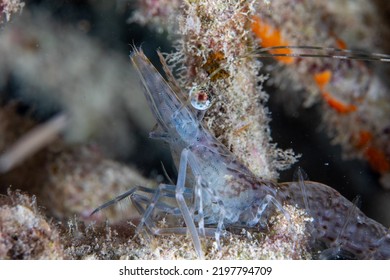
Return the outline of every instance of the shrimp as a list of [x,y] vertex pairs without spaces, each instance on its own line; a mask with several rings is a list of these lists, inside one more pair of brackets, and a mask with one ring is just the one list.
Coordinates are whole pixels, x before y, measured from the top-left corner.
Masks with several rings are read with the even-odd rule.
[[[390,234],[384,226],[367,217],[353,204],[332,188],[320,183],[306,180],[299,169],[296,176],[298,182],[279,183],[257,177],[242,163],[202,125],[194,108],[182,102],[177,87],[171,87],[153,66],[141,50],[134,50],[131,59],[140,76],[148,103],[157,121],[157,127],[150,133],[150,137],[163,140],[168,143],[174,157],[179,158],[178,167],[178,175],[176,184],[161,184],[155,189],[136,187],[95,209],[92,214],[97,212],[129,196],[142,217],[137,227],[136,234],[145,228],[155,234],[163,234],[172,233],[181,234],[189,232],[199,258],[204,258],[200,237],[214,235],[218,245],[223,230],[229,227],[262,228],[269,218],[279,209],[289,221],[289,215],[284,209],[283,205],[290,204],[306,210],[313,220],[308,230],[314,247],[320,244],[325,246],[324,256],[329,257],[349,254],[360,259],[390,259]],[[157,228],[153,219],[155,210],[178,217],[182,216],[187,227]],[[167,204],[163,198],[175,198],[177,206]]]

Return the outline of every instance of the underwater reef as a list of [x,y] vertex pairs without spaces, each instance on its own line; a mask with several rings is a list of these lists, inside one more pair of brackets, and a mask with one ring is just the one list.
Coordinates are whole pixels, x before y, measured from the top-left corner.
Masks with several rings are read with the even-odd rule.
[[[175,159],[161,141],[146,139],[155,122],[128,57],[133,45],[142,47],[155,65],[159,65],[156,50],[160,48],[164,58],[166,78],[183,91],[195,94],[181,97],[184,104],[189,98],[206,96],[209,103],[196,103],[192,106],[207,106],[201,123],[254,174],[265,180],[292,181],[297,166],[301,166],[311,179],[335,188],[351,201],[358,195],[362,197],[362,211],[388,228],[390,224],[389,208],[390,194],[390,103],[386,78],[388,70],[385,62],[343,61],[332,58],[272,57],[265,57],[258,49],[282,45],[335,47],[379,53],[390,53],[390,47],[385,45],[389,34],[386,16],[390,9],[386,1],[293,1],[289,0],[259,1],[189,1],[179,0],[95,1],[85,0],[72,3],[45,1],[0,1],[0,259],[197,259],[190,236],[181,235],[157,236],[145,234],[133,236],[141,216],[128,199],[90,216],[95,208],[135,186],[154,188],[160,183],[176,179]],[[284,205],[290,219],[279,212],[269,219],[266,232],[245,228],[235,229],[221,238],[221,251],[212,237],[201,238],[206,259],[310,259],[318,257],[318,251],[311,247],[309,231],[312,218],[308,213],[294,205]],[[169,227],[171,217],[159,217],[158,227]]]

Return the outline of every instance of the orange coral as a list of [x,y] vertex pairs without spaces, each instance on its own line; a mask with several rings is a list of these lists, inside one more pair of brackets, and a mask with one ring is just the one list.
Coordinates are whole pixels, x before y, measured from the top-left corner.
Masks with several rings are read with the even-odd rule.
[[372,168],[376,171],[380,173],[385,173],[390,171],[390,161],[382,151],[374,146],[372,142],[373,138],[373,134],[370,132],[365,130],[359,131],[358,139],[355,145],[358,148],[364,151],[364,155],[367,160]]
[[329,83],[332,77],[332,73],[330,70],[326,70],[315,74],[314,77],[314,79],[316,83],[320,89],[321,90],[323,90],[325,86]]
[[329,106],[341,114],[344,114],[353,112],[357,110],[357,106],[350,104],[348,105],[337,99],[328,92],[324,91],[325,86],[329,83],[332,77],[332,72],[329,70],[325,70],[314,75],[314,79],[317,85],[322,92],[322,96]]
[[[265,48],[277,46],[289,46],[290,44],[286,41],[283,40],[280,30],[279,30],[264,22],[260,17],[254,16],[252,19],[252,24],[251,26],[252,30],[259,39],[261,39],[261,45]],[[274,58],[279,61],[288,64],[294,62],[294,57],[289,57],[280,56]],[[274,50],[272,54],[285,54],[290,55],[292,50],[286,49],[284,50]]]
[[371,146],[369,146],[366,150],[364,154],[372,168],[377,171],[381,173],[385,173],[390,171],[390,163],[388,159],[383,152],[376,148]]
[[355,105],[351,104],[346,104],[339,100],[333,96],[328,92],[323,92],[322,95],[324,99],[330,107],[337,111],[337,112],[341,114],[345,114],[353,112],[357,110],[357,108]]
[[219,52],[211,52],[207,58],[206,62],[202,67],[209,75],[213,75],[209,78],[213,81],[220,79],[226,79],[229,75],[229,74],[226,70],[222,69],[221,68],[221,62],[225,61],[225,56],[223,52],[221,51],[217,51]]
[[366,146],[372,141],[373,137],[372,133],[368,132],[370,131],[363,130],[359,132],[358,140],[356,144],[357,149],[358,148],[362,148]]

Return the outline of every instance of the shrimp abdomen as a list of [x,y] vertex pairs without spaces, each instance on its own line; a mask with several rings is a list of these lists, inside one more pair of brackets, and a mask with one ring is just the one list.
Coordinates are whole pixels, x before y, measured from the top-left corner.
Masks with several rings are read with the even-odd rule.
[[[317,182],[308,181],[304,181],[308,207],[306,210],[313,219],[312,225],[309,228],[314,247],[325,245],[326,249],[333,249],[347,252],[359,259],[390,259],[390,237],[388,229],[379,223],[369,218],[352,203],[331,187]],[[297,205],[301,208],[305,209],[305,199],[299,186],[296,182],[290,182],[288,183],[280,184],[277,192],[278,199],[288,204]]]

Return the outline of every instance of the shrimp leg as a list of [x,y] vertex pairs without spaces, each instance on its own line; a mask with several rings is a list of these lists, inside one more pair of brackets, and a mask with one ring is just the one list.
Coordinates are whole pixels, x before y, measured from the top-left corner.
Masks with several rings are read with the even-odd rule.
[[[188,197],[188,188],[185,187],[186,176],[187,166],[189,161],[193,171],[197,168],[194,160],[188,160],[191,154],[190,149],[183,149],[180,159],[180,163],[179,167],[178,178],[176,186],[164,184],[160,184],[156,190],[155,189],[154,195],[151,201],[146,209],[144,214],[137,228],[136,233],[139,233],[142,228],[146,222],[149,218],[161,197],[169,195],[173,187],[175,187],[175,197],[179,208],[183,216],[184,220],[192,238],[195,248],[199,258],[203,258],[203,254],[199,237],[198,231],[196,228],[194,221],[194,217],[188,207],[186,202],[185,193]],[[202,236],[205,229],[201,230]]]
[[[163,235],[174,234],[185,235],[188,231],[188,227],[176,227],[160,228],[156,226],[150,216],[144,222],[146,227],[152,234],[157,235]],[[142,204],[148,205],[151,203],[150,199],[141,195],[135,194],[131,196],[132,202],[136,208],[138,212],[143,216],[146,211]],[[154,208],[163,212],[177,216],[182,216],[181,212],[179,208],[170,206],[162,202],[158,202]],[[215,236],[217,229],[215,228],[207,228],[203,229],[204,236],[210,237]]]
[[[176,186],[176,199],[179,207],[182,213],[185,223],[188,228],[190,233],[197,253],[200,259],[204,259],[204,255],[202,250],[198,232],[195,226],[193,217],[192,217],[184,198],[185,184],[187,166],[188,160],[192,166],[193,173],[195,168],[195,162],[191,156],[190,150],[186,148],[181,152],[180,160],[178,178]],[[189,160],[190,156],[190,162]]]
[[154,194],[153,198],[148,205],[142,217],[140,222],[137,227],[136,231],[136,235],[137,234],[141,231],[144,226],[146,220],[150,217],[152,213],[159,201],[161,197],[161,196],[165,196],[165,192],[166,194],[172,187],[172,185],[162,184],[160,184],[154,192]]

